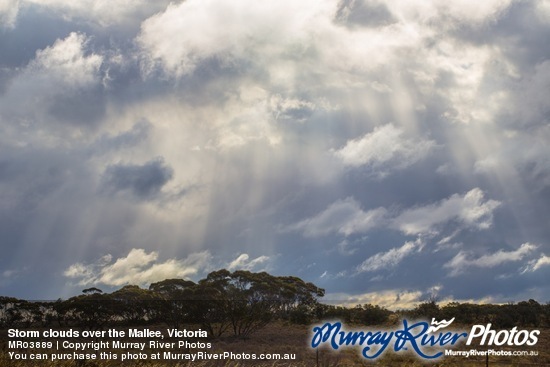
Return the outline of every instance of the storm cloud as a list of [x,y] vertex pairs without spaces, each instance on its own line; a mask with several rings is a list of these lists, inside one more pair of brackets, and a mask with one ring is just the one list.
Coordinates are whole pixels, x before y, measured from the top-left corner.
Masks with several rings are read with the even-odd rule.
[[26,298],[56,299],[77,293],[83,285],[95,284],[112,289],[131,282],[143,285],[166,276],[199,279],[215,268],[266,270],[278,275],[296,275],[327,289],[327,297],[340,302],[375,302],[394,308],[415,304],[436,290],[441,300],[512,302],[533,297],[542,302],[549,301],[550,207],[549,113],[550,61],[550,8],[547,1],[433,1],[317,0],[273,2],[200,0],[174,1],[57,1],[20,0],[0,2],[0,79],[0,251],[0,293]]
[[104,186],[109,190],[114,192],[125,191],[129,192],[139,198],[149,198],[159,193],[162,188],[173,176],[173,171],[170,167],[166,166],[161,158],[160,158],[141,164],[116,164],[108,166],[105,171],[103,176]]

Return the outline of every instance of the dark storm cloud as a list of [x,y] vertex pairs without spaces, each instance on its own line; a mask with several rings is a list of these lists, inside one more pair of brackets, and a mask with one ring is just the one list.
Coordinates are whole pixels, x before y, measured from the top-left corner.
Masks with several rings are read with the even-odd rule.
[[[93,182],[93,177],[78,153],[74,154],[41,148],[16,148],[3,144],[0,154],[2,158],[0,178],[0,214],[2,224],[0,230],[4,239],[0,245],[2,253],[2,269],[11,269],[10,264],[28,264],[16,267],[20,270],[17,279],[24,284],[33,278],[28,269],[42,269],[46,273],[51,273],[65,253],[85,239],[74,236],[79,230],[79,222],[85,218],[78,214],[82,209],[78,203],[88,202],[88,195]],[[13,292],[18,291],[11,278],[6,283]],[[38,291],[40,287],[26,284],[30,288]],[[41,259],[47,258],[51,260],[46,262]]]
[[173,178],[173,169],[165,164],[163,158],[158,158],[140,165],[128,164],[117,164],[107,167],[103,175],[103,184],[106,188],[115,192],[123,191],[128,192],[141,199],[149,199],[157,195],[165,184]]
[[49,108],[49,112],[55,120],[77,126],[92,126],[97,124],[105,117],[106,101],[102,88],[99,87],[91,89],[77,92],[70,95],[60,95],[52,104]]
[[[55,13],[41,10],[34,7],[25,7],[19,11],[15,28],[0,30],[0,48],[2,51],[0,54],[0,65],[11,68],[17,68],[27,64],[36,56],[36,51],[44,48],[54,43],[56,39],[64,38],[72,31],[74,31],[74,24]],[[89,27],[78,27],[84,32],[89,32]]]
[[451,36],[475,44],[498,44],[506,55],[507,59],[512,60],[520,67],[529,67],[548,58],[550,52],[546,46],[545,41],[549,37],[550,29],[544,3],[537,2],[516,2],[511,3],[499,16],[481,27],[465,23],[449,31]]

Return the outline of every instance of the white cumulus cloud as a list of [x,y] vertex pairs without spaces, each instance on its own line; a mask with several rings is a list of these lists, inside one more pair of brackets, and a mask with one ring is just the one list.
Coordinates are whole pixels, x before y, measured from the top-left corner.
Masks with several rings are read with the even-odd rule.
[[474,188],[463,195],[455,194],[448,198],[444,199],[437,203],[405,210],[392,220],[392,227],[396,228],[407,234],[416,234],[434,231],[436,226],[451,220],[456,220],[468,227],[480,229],[488,229],[492,224],[493,216],[493,212],[501,203],[495,200],[484,200],[484,194],[482,190],[478,188]]
[[523,271],[523,273],[528,272],[533,272],[550,265],[550,256],[548,256],[544,254],[543,254],[538,258],[530,261]]
[[359,233],[366,232],[372,228],[379,226],[384,222],[387,211],[383,208],[379,208],[367,211],[362,210],[359,203],[351,197],[346,199],[337,201],[329,206],[326,210],[311,218],[303,220],[296,224],[289,227],[288,229],[302,231],[306,237],[316,237],[325,235],[336,232],[347,236],[353,233]]
[[24,3],[33,5],[43,7],[49,10],[63,14],[65,18],[72,19],[85,19],[101,26],[110,26],[114,24],[121,24],[135,21],[143,18],[162,10],[169,2],[168,0],[158,0],[154,1],[140,0],[82,0],[76,1],[54,0],[22,0]]
[[[82,33],[72,32],[65,38],[56,40],[52,45],[37,51],[34,59],[15,76],[8,88],[3,99],[0,99],[1,114],[16,116],[30,116],[39,120],[51,112],[56,103],[56,98],[62,97],[69,98],[74,97],[80,91],[90,90],[101,83],[100,68],[103,62],[103,56],[87,51],[89,38]],[[32,106],[31,110],[20,106]]]
[[244,253],[240,255],[235,259],[228,264],[227,269],[231,271],[236,270],[252,270],[261,265],[264,264],[271,259],[267,256],[260,256],[251,260],[249,254]]
[[447,268],[451,271],[450,275],[455,276],[461,273],[466,269],[470,267],[485,268],[492,268],[505,263],[520,261],[537,248],[535,245],[528,243],[523,243],[517,250],[509,251],[500,250],[494,253],[481,256],[476,256],[473,254],[466,251],[461,251],[452,259],[443,266]]
[[358,139],[348,141],[345,146],[333,153],[347,166],[357,167],[360,166],[368,166],[376,170],[385,169],[383,170],[403,168],[408,166],[424,158],[435,146],[434,140],[420,139],[414,139],[406,138],[402,129],[391,124],[376,127],[373,132],[369,133]]
[[19,0],[0,0],[0,28],[10,28],[14,27],[17,17],[19,10]]
[[[317,25],[318,31],[324,27],[318,23],[330,24],[330,16],[335,4],[325,1],[313,1],[291,2],[287,1],[269,2],[261,2],[246,0],[227,2],[215,0],[189,0],[181,3],[169,5],[165,11],[150,18],[142,24],[142,31],[138,40],[147,59],[162,66],[163,70],[172,75],[182,76],[193,72],[199,63],[210,58],[215,58],[230,67],[237,59],[246,59],[259,61],[279,56],[290,47],[304,44],[308,41],[306,37],[312,33]],[[176,36],[179,42],[172,42]],[[291,4],[292,11],[288,12]]]
[[158,252],[154,251],[147,253],[144,249],[133,249],[129,252],[127,256],[116,259],[113,264],[111,255],[104,256],[96,264],[89,264],[75,263],[65,270],[64,275],[69,278],[79,279],[78,285],[101,284],[105,284],[111,286],[119,286],[129,284],[135,284],[142,285],[170,278],[186,278],[196,274],[207,265],[211,258],[210,252],[206,251],[191,254],[185,259],[169,259],[163,262],[157,262],[158,258]]
[[492,225],[493,211],[501,204],[497,200],[484,200],[484,195],[482,190],[475,188],[463,195],[455,194],[437,203],[405,210],[392,217],[390,212],[382,207],[365,211],[355,199],[350,197],[334,202],[325,210],[314,216],[287,227],[288,230],[302,231],[305,237],[316,237],[336,233],[347,236],[358,233],[365,233],[374,228],[389,228],[396,229],[408,235],[427,234],[437,232],[437,226],[452,220],[456,220],[468,228],[487,229]]
[[53,45],[37,51],[36,58],[32,61],[28,67],[28,72],[40,78],[45,82],[55,82],[61,84],[65,87],[84,87],[97,82],[98,71],[103,61],[103,57],[93,53],[89,54],[85,52],[86,46],[88,39],[86,35],[80,33],[72,32],[64,39],[57,39]]
[[410,309],[415,307],[422,300],[423,292],[410,290],[404,290],[388,289],[381,291],[364,293],[360,294],[352,295],[344,293],[338,293],[326,294],[324,298],[329,302],[334,304],[343,305],[347,307],[352,307],[356,305],[371,304],[393,310],[402,309]]
[[393,248],[385,252],[378,253],[368,258],[357,267],[357,273],[369,272],[373,272],[385,269],[394,268],[406,258],[412,254],[421,250],[423,246],[422,241],[418,240],[414,242],[409,241],[399,248]]

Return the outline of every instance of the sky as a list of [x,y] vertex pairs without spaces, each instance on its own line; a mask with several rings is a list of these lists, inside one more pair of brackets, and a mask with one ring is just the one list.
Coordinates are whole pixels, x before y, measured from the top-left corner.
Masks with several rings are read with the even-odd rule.
[[550,46],[550,1],[476,0],[439,1],[313,0],[298,1],[206,0],[167,1],[125,0],[0,0],[0,294],[27,299],[65,299],[92,285],[109,292],[128,284],[147,285],[168,278],[200,279],[216,269],[263,271],[276,275],[295,275],[326,289],[325,300],[344,304],[371,303],[394,309],[408,307],[434,297],[442,302],[514,302],[525,300],[550,301]]

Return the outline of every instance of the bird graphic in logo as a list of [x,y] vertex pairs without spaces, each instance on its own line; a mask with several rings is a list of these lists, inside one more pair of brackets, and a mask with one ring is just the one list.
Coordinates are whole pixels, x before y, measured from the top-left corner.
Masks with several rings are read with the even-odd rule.
[[432,325],[428,328],[427,333],[434,333],[439,330],[447,327],[455,320],[454,316],[451,320],[447,321],[444,319],[439,322],[434,319],[436,318],[432,318],[431,324]]

